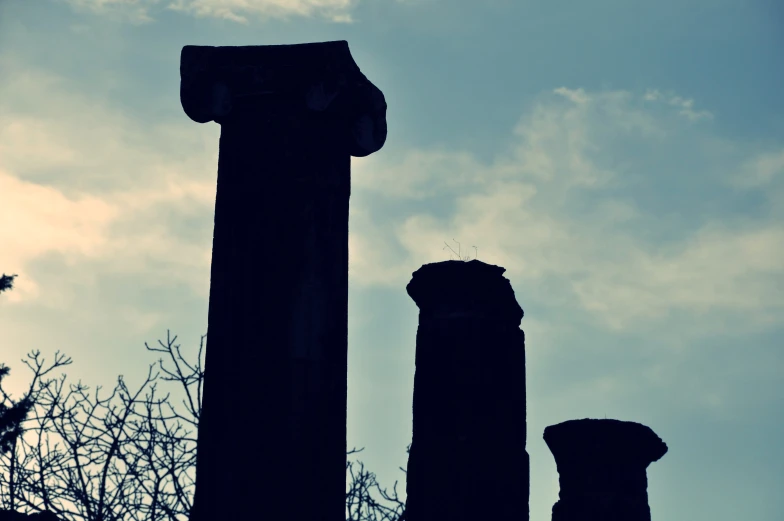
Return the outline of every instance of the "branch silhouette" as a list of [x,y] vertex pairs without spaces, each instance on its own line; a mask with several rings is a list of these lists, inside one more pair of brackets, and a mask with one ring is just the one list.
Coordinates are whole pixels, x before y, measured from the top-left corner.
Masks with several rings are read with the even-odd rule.
[[[11,441],[9,454],[0,456],[0,491],[1,509],[54,512],[62,521],[175,521],[188,520],[195,481],[188,473],[195,472],[196,437],[182,427],[181,420],[195,429],[200,417],[204,371],[201,363],[206,335],[201,336],[198,361],[193,367],[181,356],[180,347],[167,330],[167,343],[159,342],[161,348],[144,345],[148,350],[168,353],[174,363],[174,371],[166,370],[160,357],[157,363],[166,375],[163,380],[180,382],[185,388],[187,416],[179,415],[168,402],[169,395],[155,400],[156,383],[141,400],[141,392],[161,374],[151,375],[156,363],[150,366],[147,378],[138,391],[132,395],[120,374],[117,387],[107,399],[99,399],[100,386],[96,388],[94,404],[86,393],[90,389],[80,382],[64,395],[63,386],[66,376],[45,381],[41,378],[58,367],[69,365],[71,360],[56,352],[54,365],[44,371],[39,350],[27,355],[36,365],[23,361],[35,372],[30,392],[25,398],[34,408],[35,416],[21,423],[39,422],[37,426],[26,428],[22,432],[37,432],[37,442],[29,445],[20,434]],[[347,521],[404,521],[405,504],[397,495],[397,480],[390,494],[377,483],[375,474],[366,471],[363,463],[348,461],[345,468],[352,478],[346,497]],[[50,446],[50,438],[56,433],[64,441]],[[110,405],[117,395],[121,405]],[[352,448],[347,456],[363,451]],[[381,497],[377,500],[372,493],[375,488]],[[0,385],[4,400],[10,399]],[[86,418],[77,417],[79,412],[86,414]]]
[[[448,248],[454,253],[458,256],[458,260],[469,261],[471,256],[461,257],[460,252],[460,243],[458,242],[453,238],[453,241],[457,243],[458,245],[458,252],[455,252],[453,248],[451,248],[445,241],[445,247]],[[476,250],[475,259],[475,261],[478,256],[478,248],[475,246],[471,246]],[[450,256],[450,260],[455,260],[451,258],[451,253]],[[442,250],[444,249],[443,247]]]
[[0,294],[4,291],[12,289],[14,280],[18,275],[14,274],[15,275],[7,275],[3,274],[0,277]]

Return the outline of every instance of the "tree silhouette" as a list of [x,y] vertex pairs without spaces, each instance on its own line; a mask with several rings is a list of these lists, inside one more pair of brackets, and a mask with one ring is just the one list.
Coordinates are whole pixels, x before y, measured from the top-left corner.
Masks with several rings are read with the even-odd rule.
[[[3,390],[3,403],[0,403],[0,454],[4,454],[10,451],[15,450],[17,441],[23,432],[21,424],[26,418],[33,406],[33,402],[30,393],[18,402],[14,403]],[[0,277],[0,293],[12,289],[14,279],[17,275],[8,276],[4,274]],[[0,381],[9,374],[10,368],[0,363]],[[16,467],[12,464],[10,471],[11,476],[15,475]],[[6,400],[12,403],[10,407],[5,405]],[[0,382],[0,390],[2,390],[2,386]]]
[[4,291],[12,289],[14,278],[18,275],[7,275],[3,274],[0,277],[0,294]]
[[[8,407],[4,403],[0,403],[0,453],[4,454],[11,450],[17,439],[22,433],[21,424],[26,418],[32,406],[31,401],[28,396],[16,403],[12,402],[12,406]],[[0,381],[9,374],[10,368],[4,365],[0,365]],[[9,398],[3,392],[4,401]]]
[[[168,402],[168,396],[155,400],[156,383],[144,399],[138,398],[147,385],[159,376],[150,377],[154,364],[139,391],[131,395],[120,374],[117,386],[111,396],[101,401],[96,388],[94,406],[84,391],[90,389],[79,382],[63,397],[64,374],[61,379],[44,381],[38,378],[58,367],[70,364],[71,360],[56,352],[54,365],[43,372],[38,350],[27,356],[36,363],[36,368],[24,361],[34,372],[39,386],[29,394],[42,413],[36,415],[39,425],[22,432],[37,431],[39,440],[32,446],[19,436],[24,453],[20,462],[17,458],[16,442],[9,457],[0,454],[0,491],[9,490],[9,494],[1,496],[4,508],[54,512],[61,520],[108,521],[180,521],[188,518],[191,507],[193,480],[185,472],[195,470],[196,438],[189,436],[191,430],[182,432],[181,419],[196,429],[201,411],[201,392],[204,374],[201,364],[205,335],[201,337],[198,361],[194,367],[187,363],[167,331],[167,343],[159,342],[161,348],[152,348],[145,342],[147,350],[168,353],[174,362],[175,373],[165,369],[159,357],[158,363],[167,376],[164,380],[181,382],[188,397],[183,401],[191,417],[180,416]],[[365,470],[361,462],[347,462],[346,469],[352,478],[346,497],[347,521],[405,521],[405,504],[397,496],[396,483],[391,494],[380,487],[374,474]],[[64,442],[63,450],[50,446],[50,438],[55,432]],[[116,394],[120,396],[121,406],[108,406]],[[108,410],[99,419],[96,414],[100,406]],[[371,492],[376,488],[381,497],[378,501]],[[76,416],[80,411],[88,415],[85,420]],[[171,415],[164,414],[163,404],[169,407]],[[177,419],[176,429],[166,422]],[[351,449],[347,456],[364,450]],[[78,395],[72,404],[67,405],[74,394]],[[190,393],[193,384],[197,385],[196,393]],[[94,420],[99,420],[103,425],[94,426]],[[184,373],[180,361],[189,372]]]
[[[11,400],[11,407],[5,406],[5,401],[10,401],[3,391],[4,402],[0,404],[0,454],[4,454],[12,449],[21,433],[21,422],[25,420],[32,406],[32,402],[29,395],[20,401],[15,403]],[[0,294],[4,291],[12,289],[14,279],[17,275],[7,275],[3,274],[0,278]],[[0,363],[0,381],[9,374],[10,368]],[[0,382],[0,391],[3,385]]]

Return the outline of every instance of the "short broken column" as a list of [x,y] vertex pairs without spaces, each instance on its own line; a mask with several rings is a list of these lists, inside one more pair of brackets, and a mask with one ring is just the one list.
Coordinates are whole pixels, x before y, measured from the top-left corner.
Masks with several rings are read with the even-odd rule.
[[413,400],[413,432],[407,470],[407,486],[406,521],[479,521],[488,520],[525,521],[529,520],[529,459],[526,449],[525,337],[520,327],[523,311],[517,302],[509,280],[503,277],[504,267],[473,261],[448,261],[423,265],[414,275],[406,289],[419,308],[419,323],[416,338],[416,365]]
[[203,399],[198,428],[195,493],[189,521],[251,520],[338,521],[345,520],[348,276],[348,217],[350,189],[350,156],[364,157],[380,149],[386,140],[386,104],[383,94],[359,71],[345,40],[297,45],[226,47],[184,46],[181,56],[181,103],[188,117],[199,123],[214,121],[221,124]]
[[660,459],[667,451],[667,445],[648,427],[641,424],[611,419],[582,419],[567,421],[544,429],[544,439],[555,459],[559,476],[560,490],[559,499],[552,508],[552,521],[651,521],[647,491],[647,468],[649,464]]

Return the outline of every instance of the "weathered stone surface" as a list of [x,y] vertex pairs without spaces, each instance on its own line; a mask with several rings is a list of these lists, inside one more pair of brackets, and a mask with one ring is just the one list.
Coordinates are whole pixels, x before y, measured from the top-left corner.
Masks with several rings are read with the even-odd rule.
[[649,464],[660,459],[667,451],[667,446],[649,427],[637,423],[608,419],[583,419],[569,421],[546,427],[543,438],[553,454],[558,469],[560,486],[559,501],[553,506],[552,521],[650,521],[651,517],[647,492],[647,468]]
[[413,436],[407,471],[407,521],[427,521],[528,520],[529,484],[529,459],[526,449],[526,403],[524,333],[519,327],[523,314],[508,280],[503,277],[504,268],[474,261],[449,261],[423,265],[414,275],[406,290],[420,309],[416,345],[416,367],[413,404]]
[[48,511],[38,512],[30,514],[26,514],[10,510],[0,509],[0,521],[59,521],[59,518],[53,513]]
[[386,136],[385,105],[383,94],[360,73],[344,41],[297,45],[238,47],[183,47],[181,67],[181,101],[186,114],[197,122],[217,121],[221,127],[203,400],[198,432],[195,496],[190,521],[240,520],[341,521],[345,519],[348,260],[348,208],[350,192],[350,156],[364,156],[382,147]]

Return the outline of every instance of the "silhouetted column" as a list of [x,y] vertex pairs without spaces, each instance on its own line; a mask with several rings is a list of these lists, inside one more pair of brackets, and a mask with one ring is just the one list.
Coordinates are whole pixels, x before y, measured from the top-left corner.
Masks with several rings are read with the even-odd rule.
[[468,262],[448,261],[423,265],[414,275],[406,290],[419,308],[419,323],[416,339],[416,366],[413,401],[413,433],[407,471],[407,521],[528,521],[529,459],[526,450],[526,403],[524,333],[519,327],[523,314],[508,280],[503,277],[504,268],[473,260]]
[[552,508],[552,521],[651,521],[647,492],[647,468],[649,464],[660,459],[667,451],[667,446],[649,427],[637,423],[608,419],[583,419],[567,421],[544,429],[544,439],[554,456],[559,474],[560,490],[559,499]]
[[229,47],[184,46],[181,56],[181,101],[186,114],[196,122],[215,121],[221,125],[203,401],[198,433],[195,494],[190,521],[288,520],[293,521],[343,521],[345,516],[348,262],[348,210],[350,191],[350,156],[365,156],[380,149],[386,138],[386,105],[383,94],[358,70],[345,41],[296,45]]

